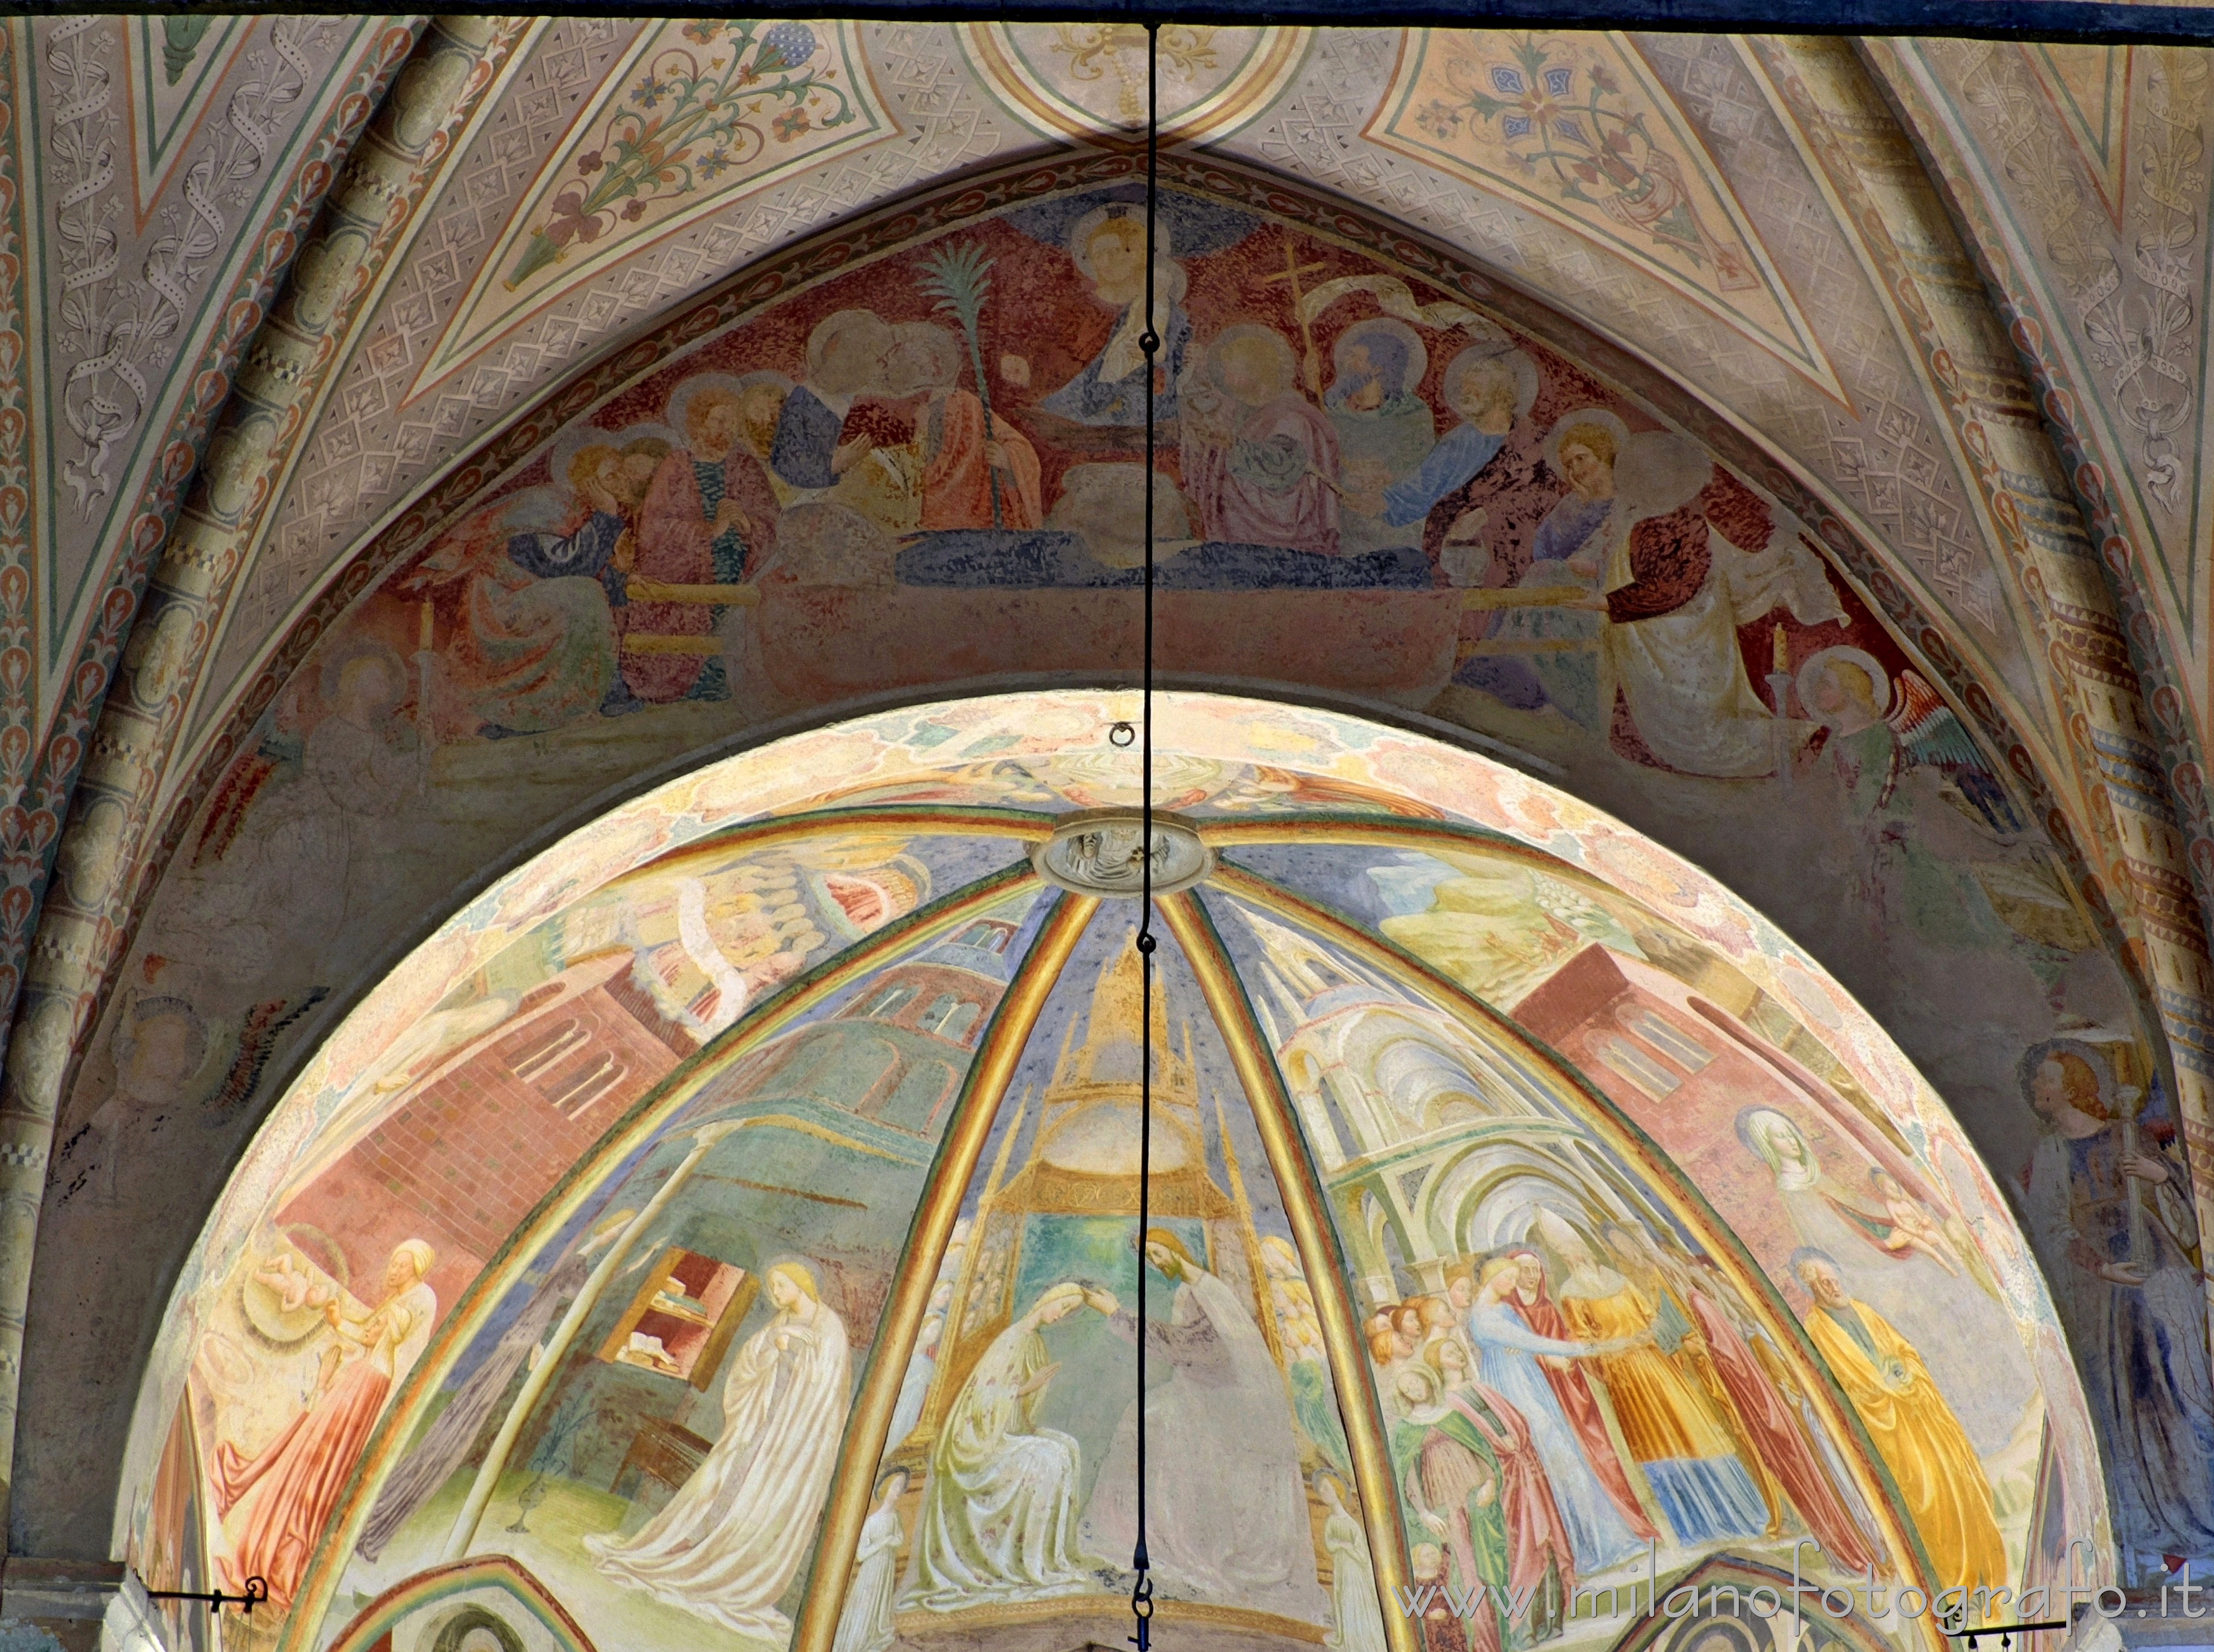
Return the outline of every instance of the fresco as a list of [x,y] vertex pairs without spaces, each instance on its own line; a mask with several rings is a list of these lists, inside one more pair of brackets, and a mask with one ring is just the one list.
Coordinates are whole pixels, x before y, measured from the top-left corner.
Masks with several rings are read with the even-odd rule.
[[1161,696],[1159,787],[1214,846],[1209,880],[1165,904],[1152,1030],[1158,1088],[1155,1224],[1139,1241],[1131,1186],[1138,1015],[1130,904],[1054,891],[1027,856],[1063,814],[1136,802],[1136,760],[1106,738],[1130,695],[1066,690],[920,706],[831,726],[688,772],[609,814],[479,894],[346,1017],[266,1120],[181,1279],[135,1429],[126,1545],[182,1576],[268,1577],[291,1637],[356,1636],[498,1556],[537,1630],[589,1643],[845,1648],[1031,1638],[1068,1615],[1126,1611],[1134,1339],[1154,1350],[1160,1506],[1240,1513],[1154,1530],[1165,1612],[1211,1644],[1404,1645],[1394,1587],[1498,1588],[1506,1604],[1453,1620],[1470,1647],[1601,1632],[1561,1603],[1639,1568],[1781,1564],[1811,1535],[1841,1576],[1866,1565],[1924,1585],[2038,1573],[2059,1530],[2104,1529],[2096,1449],[2057,1321],[2016,1225],[1933,1090],[1811,958],[1701,871],[1543,783],[1485,759],[1343,715],[1196,693]]
[[[1147,120],[1147,37],[1143,27],[1127,23],[1082,24],[975,23],[962,26],[958,38],[963,52],[1011,111],[1049,138],[1142,136]],[[1167,142],[1227,135],[1264,110],[1303,68],[1312,31],[1296,27],[1247,27],[1177,23],[1159,31],[1156,114],[1159,136]]]
[[410,388],[418,395],[482,357],[495,342],[645,247],[667,239],[719,208],[796,173],[894,135],[853,24],[820,21],[775,22],[666,20],[641,31],[609,69],[597,96],[584,103],[529,176],[517,180],[509,218],[426,348]]
[[[382,1411],[462,1296],[570,1169],[666,1074],[807,964],[908,918],[930,899],[934,875],[967,884],[1005,863],[989,843],[833,832],[750,854],[704,846],[545,916],[439,997],[342,1087],[322,1088],[283,1161],[233,1188],[262,1197],[262,1218],[205,1254],[187,1299],[188,1424],[209,1441],[206,1485],[223,1532],[217,1564],[233,1584],[260,1574],[287,1607],[315,1542]],[[737,1185],[799,1204],[781,1231],[807,1243],[806,1212],[860,1212],[873,1166],[914,1177],[926,1166],[982,1019],[1004,986],[1004,954],[1028,899],[1019,893],[910,962],[909,974],[933,994],[875,983],[867,1003],[838,1002],[824,1023],[791,1027],[740,1064],[736,1095],[766,1090],[783,1098],[756,1126],[796,1133],[799,1142]],[[593,1262],[642,1246],[619,1283],[657,1253],[663,1271],[584,1364],[584,1375],[622,1382],[600,1363],[706,1385],[755,1297],[791,1308],[759,1262],[678,1248],[699,1220],[677,1209],[649,1233],[604,1215],[594,1228],[566,1237],[507,1308],[505,1325],[376,1505],[362,1551],[375,1558],[446,1484],[528,1356],[535,1368],[553,1322],[582,1295]],[[866,1261],[900,1238],[888,1231],[872,1253],[859,1216],[838,1220],[839,1246],[792,1263],[791,1278],[852,1308],[868,1301]],[[833,1045],[861,1038],[878,1065],[842,1101],[822,1077]],[[858,1155],[858,1167],[829,1169],[825,1155]],[[848,1192],[835,1198],[804,1191],[826,1181]],[[562,1436],[577,1453],[607,1446]]]
[[[2214,1399],[2169,1082],[2139,1030],[2142,1006],[2026,802],[1789,509],[1589,368],[1483,308],[1475,290],[1216,195],[1165,190],[1150,316],[1139,193],[1118,184],[996,201],[775,290],[529,445],[332,626],[222,771],[147,916],[59,1136],[56,1183],[96,1205],[171,1106],[258,1136],[215,1216],[135,1423],[125,1543],[144,1532],[156,1463],[181,1405],[211,1478],[198,1503],[212,1566],[242,1543],[340,1617],[438,1551],[406,1521],[348,1582],[280,1493],[282,1442],[326,1428],[359,1454],[477,1296],[521,1262],[506,1247],[633,1106],[866,943],[1021,869],[1042,816],[1136,801],[1129,761],[1103,735],[1135,702],[1110,692],[964,701],[834,725],[657,787],[484,887],[479,872],[588,798],[786,717],[945,680],[1122,674],[1139,648],[1144,489],[1157,503],[1164,669],[1186,679],[1288,684],[1429,716],[1513,758],[1513,767],[1336,715],[1190,695],[1173,701],[1157,800],[1204,821],[1341,816],[1474,826],[1550,857],[1545,870],[1409,841],[1369,866],[1287,839],[1249,868],[1332,909],[1500,1011],[1578,1005],[1599,957],[1683,1036],[1730,1039],[1697,1142],[1671,1133],[1673,1057],[1617,1027],[1572,1057],[1595,1090],[1682,1162],[1783,1304],[1816,1313],[1806,1263],[1911,1346],[1941,1393],[1963,1375],[1931,1304],[2023,1352],[2021,1370],[1948,1403],[2017,1570],[2058,1519],[2096,1530],[2107,1515],[2082,1414],[2065,1404],[2064,1325],[2103,1439],[2135,1441],[2113,1509],[2138,1564],[2214,1551]],[[438,1110],[492,1065],[560,1113],[463,1211],[393,1167],[456,1135]],[[752,1331],[709,1359],[648,1329],[621,1373],[735,1369]],[[1555,1212],[1589,1247],[1655,1206],[1615,1189]],[[878,1533],[902,1590],[927,1466],[914,1461]],[[592,1561],[589,1587],[629,1635],[661,1606]],[[1158,472],[1143,475],[1141,332],[1159,332]],[[1707,1238],[1653,1227],[1657,1268],[1723,1259]],[[1375,1497],[1350,1480],[1334,1494],[1365,1542]],[[802,1604],[776,1594],[738,1614],[765,1635]],[[56,874],[70,887],[102,875],[98,856],[71,851]],[[1756,1481],[1766,1535],[1795,1494]],[[820,34],[805,72],[829,76],[845,37]],[[2146,1349],[2168,1350],[2156,1393],[2137,1392]],[[1637,1520],[1682,1536],[1649,1486]],[[459,915],[409,952],[425,912]],[[1445,1289],[1395,1277],[1388,1301]],[[868,1264],[884,1291],[896,1236]]]
[[1131,1381],[1139,1267],[1148,1270],[1144,1329],[1154,1374],[1142,1400],[1148,1420],[1149,1545],[1165,1624],[1244,1622],[1342,1646],[1380,1647],[1382,1625],[1346,1436],[1310,1288],[1242,1087],[1182,954],[1168,943],[1156,954],[1153,1221],[1139,1246],[1134,1083],[1144,1025],[1134,931],[1103,919],[1073,954],[1014,1077],[1018,1100],[988,1143],[983,1177],[962,1197],[964,1241],[943,1262],[875,1479],[879,1503],[864,1528],[839,1620],[838,1646],[865,1652],[1049,1618],[1059,1634],[1090,1618],[1105,1637],[1127,1616],[1135,1531],[1136,1396]]
[[1372,141],[1473,180],[1616,253],[1709,309],[1742,338],[1789,364],[1822,390],[1843,399],[1833,367],[1724,172],[1629,35],[1416,31],[1406,37],[1393,77],[1363,133]]
[[[1615,1632],[1568,1615],[1580,1579],[1624,1580],[1657,1546],[1672,1564],[1721,1550],[1776,1558],[1779,1539],[1804,1531],[1842,1572],[1857,1570],[1885,1543],[1866,1499],[1833,1446],[1787,1324],[1712,1235],[1723,1225],[1762,1262],[1772,1288],[1802,1274],[1795,1312],[1898,1486],[1933,1578],[1944,1586],[2019,1574],[2030,1498],[2012,1501],[2012,1539],[2001,1531],[1999,1477],[2034,1478],[2046,1435],[2025,1337],[1994,1301],[1982,1324],[2003,1343],[1965,1339],[1942,1304],[1888,1290],[1883,1302],[1921,1339],[1918,1346],[1865,1297],[1836,1289],[1844,1243],[1822,1228],[1765,1244],[1776,1203],[1742,1195],[1689,1149],[1725,1128],[1672,1067],[1709,1068],[1711,1030],[1636,1006],[1597,1052],[1570,1045],[1579,1071],[1605,1080],[1606,1063],[1669,1077],[1667,1161],[1689,1174],[1720,1222],[1669,1199],[1581,1106],[1545,1092],[1541,1064],[1475,1013],[1442,1014],[1383,973],[1384,949],[1363,960],[1240,904],[1225,927],[1248,972],[1269,982],[1262,1013],[1312,1135],[1323,1138],[1324,1177],[1366,1314],[1364,1327],[1412,1513],[1408,1542],[1445,1585],[1489,1584],[1509,1604],[1469,1627],[1470,1645]],[[1554,974],[1539,993],[1576,992],[1581,975],[1636,965],[1596,944]],[[1757,1105],[1759,1075],[1706,1071],[1721,1106],[1779,1119]],[[2025,1429],[2030,1459],[2019,1474],[2008,1448]],[[2009,1343],[2019,1357],[1992,1362],[1989,1350]],[[1876,1375],[1893,1358],[1911,1380]]]
[[[1840,1284],[1911,1344],[1942,1387],[1946,1351],[1914,1323],[1911,1283],[1989,1327],[1987,1302],[2034,1320],[2040,1271],[2058,1298],[2029,1350],[2050,1387],[2064,1326],[2110,1458],[2105,1477],[2138,1580],[2214,1545],[2214,1385],[2200,1349],[2204,1261],[2186,1193],[2177,1088],[2164,1055],[2147,1045],[2125,948],[2076,862],[2056,861],[2045,840],[2058,810],[2095,863],[2105,807],[2047,764],[2044,796],[1975,692],[1979,676],[2034,754],[2063,748],[2078,687],[2096,717],[2101,666],[2074,649],[2023,656],[2007,626],[2007,597],[2042,556],[2047,584],[2078,513],[2049,470],[2026,544],[2009,516],[1979,519],[1990,474],[1959,466],[1960,406],[1910,327],[1895,339],[1886,316],[1940,298],[1940,330],[1983,325],[1988,294],[1888,262],[1883,244],[1940,246],[1956,229],[1992,263],[2034,380],[2046,366],[2082,417],[2059,409],[2068,476],[2109,479],[2116,521],[2092,520],[2156,552],[2162,514],[2180,523],[2193,484],[2175,448],[2138,424],[2173,421],[2113,387],[2133,368],[2083,328],[2131,308],[2170,320],[2188,301],[2148,287],[2122,242],[2182,247],[2204,226],[2176,205],[2190,180],[2204,99],[2191,52],[1879,51],[1866,64],[1788,43],[1492,38],[1489,44],[1349,29],[1318,41],[1298,76],[1278,82],[1250,36],[1177,41],[1175,107],[1232,116],[1176,159],[1184,216],[1256,221],[1243,242],[1198,252],[1180,222],[1171,259],[1183,271],[1187,362],[1238,326],[1275,329],[1294,351],[1300,396],[1330,422],[1339,486],[1365,456],[1389,474],[1459,423],[1443,376],[1494,326],[1534,368],[1535,393],[1489,466],[1421,524],[1429,588],[1173,589],[1164,600],[1170,669],[1189,686],[1239,681],[1434,718],[1448,744],[1474,742],[1696,861],[1775,921],[1796,945],[1728,978],[1680,934],[1665,933],[1552,873],[1532,882],[1539,912],[1448,857],[1456,875],[1367,904],[1294,873],[1286,858],[1267,874],[1362,921],[1495,1007],[1515,1012],[1589,948],[1644,963],[1785,1054],[1746,1052],[1826,1093],[1715,1111],[1697,1180],[1740,1180],[1750,1201],[1732,1212],[1760,1272],[1795,1310],[1810,1303],[1789,1255],[1804,1245],[1839,1264]],[[1096,204],[1111,143],[1048,162],[1023,155],[1008,105],[1019,100],[1045,126],[1110,125],[1129,102],[1128,39],[997,30],[1002,57],[980,82],[984,31],[811,30],[807,70],[835,73],[856,119],[827,125],[838,101],[824,95],[800,130],[788,119],[720,170],[713,148],[694,149],[695,182],[587,216],[619,119],[647,71],[634,28],[536,24],[456,107],[447,174],[394,224],[429,226],[413,252],[396,241],[353,339],[327,358],[352,363],[328,403],[304,401],[321,454],[266,481],[295,501],[262,548],[242,539],[238,590],[210,593],[205,626],[156,604],[131,641],[121,687],[186,733],[172,773],[144,769],[148,828],[89,793],[62,849],[51,928],[118,923],[90,955],[77,1026],[29,1018],[24,1071],[60,1076],[81,1058],[84,1077],[57,1109],[46,1192],[51,1242],[26,1361],[26,1423],[56,1448],[27,1454],[15,1506],[35,1528],[65,1504],[76,1553],[103,1520],[123,1408],[137,1375],[113,1357],[144,1334],[235,1154],[371,984],[517,860],[636,779],[833,714],[852,696],[969,693],[1066,666],[1078,678],[1122,671],[1133,645],[1128,589],[988,576],[982,587],[890,578],[780,582],[743,566],[639,638],[718,649],[728,698],[634,686],[605,582],[599,594],[531,575],[505,546],[503,587],[379,582],[418,572],[470,508],[535,489],[549,509],[517,505],[513,533],[556,534],[574,525],[548,447],[563,424],[676,430],[675,392],[690,377],[805,376],[808,336],[838,309],[968,334],[933,280],[939,255],[1018,223],[1018,213],[1076,185]],[[136,192],[119,278],[128,285],[154,241],[197,221],[177,193],[190,176],[255,163],[229,112],[245,111],[275,144],[194,287],[205,318],[260,313],[226,304],[290,179],[288,159],[327,146],[346,94],[377,79],[392,31],[348,42],[303,25],[73,24],[21,39],[24,72],[113,89],[15,132],[31,176],[119,169],[87,209]],[[1698,754],[1656,746],[1615,652],[1642,634],[1613,615],[1572,606],[1630,532],[1649,467],[1632,450],[1654,435],[1712,444],[1716,474],[1814,524],[1806,543],[1846,619],[1809,624],[1789,600],[1736,628],[1736,655],[1759,711],[1733,682],[1684,722],[1765,773],[1696,773]],[[258,1218],[259,1199],[362,1167],[392,1106],[536,982],[453,997],[535,916],[591,885],[523,887],[417,961],[421,1002],[383,1003],[382,1025],[340,1035],[326,1079],[329,1138],[274,1137],[231,1214]],[[1035,368],[1037,340],[1119,326],[1067,241],[1015,230],[977,292],[978,350],[960,384],[1031,444],[1050,516],[1072,491],[1060,435],[1035,414],[1067,379],[1036,372],[1029,387],[1000,370],[1009,357]],[[713,1039],[848,942],[804,902],[826,945],[747,934],[699,951],[672,896],[645,981],[625,978],[684,1039]],[[142,1422],[131,1483],[146,1502],[146,1559],[158,1574],[206,1582],[213,1492],[180,1469],[214,1449],[173,1388]],[[1820,142],[1826,113],[1891,132],[1893,116],[1965,217],[1883,235],[1823,203],[1855,198],[1854,157]],[[424,1283],[444,1316],[504,1241],[316,1221],[279,1206],[270,1220],[319,1228],[296,1266],[286,1254],[278,1301],[309,1269],[343,1255],[362,1310],[374,1308],[394,1251],[422,1237],[438,1253]],[[1591,1082],[1657,1137],[1674,1106],[1644,1087],[1697,1076],[1638,1030],[1585,1027],[1577,1060]],[[1835,986],[1856,996],[1947,1100],[1960,1129],[1833,1057]],[[1994,1438],[1972,1397],[1950,1402],[1993,1484],[1994,1509],[2010,1545],[2050,1492],[2024,1478],[2030,1440]],[[1264,806],[1351,812],[1374,796],[1344,776],[1263,776],[1226,814]],[[1365,426],[1339,360],[1422,350],[1410,396]],[[884,795],[994,796],[1000,807],[1050,810],[1058,794],[1033,776],[884,781]],[[2111,218],[2120,284],[2009,277],[2009,248],[2064,272],[2090,260]],[[2188,586],[2182,557],[2145,588],[2091,592],[2092,630]],[[1537,112],[1615,126],[1612,155],[1512,132]],[[1728,510],[1703,503],[1706,582],[1734,599]],[[181,365],[209,340],[190,326],[129,359],[182,387]],[[103,736],[87,748],[83,716],[55,709],[54,771],[71,753],[167,749]],[[1655,907],[1728,943],[1735,914],[1673,894]],[[1785,459],[1862,533],[1857,549],[1761,453]],[[1530,296],[1544,293],[1633,346],[1644,372]],[[1315,311],[1313,385],[1307,384],[1304,302],[1342,280],[1401,283],[1340,292]],[[1191,530],[1197,497],[1172,424],[1165,464]],[[133,1259],[103,1258],[97,1232],[126,1222],[150,1242]],[[193,637],[224,638],[221,668],[193,689]],[[684,813],[612,825],[687,842]],[[89,644],[87,686],[125,638],[110,625]],[[682,20],[644,25],[655,49],[693,50]],[[2131,655],[2150,705],[2165,674],[2155,648]],[[568,257],[521,270],[524,252],[569,234]],[[1706,1033],[1663,1002],[1646,1030]],[[1647,851],[1613,841],[1594,850],[1606,875]],[[161,875],[110,885],[145,844]],[[2190,369],[2190,327],[2151,357]],[[1894,1119],[1899,1139],[1855,1133],[1856,1116]],[[933,864],[936,890],[960,887],[974,869]],[[1218,808],[1181,774],[1178,796],[1196,814]],[[271,46],[303,46],[313,70],[291,72]],[[602,716],[619,679],[645,703]],[[1789,1131],[1736,1127],[1757,1105]],[[1071,508],[1088,546],[1104,512]],[[998,758],[947,725],[982,771]],[[1685,645],[1673,669],[1727,658]],[[229,1440],[250,1457],[269,1418]],[[784,31],[776,56],[795,62],[801,40]],[[1841,103],[1830,80],[1874,87]]]

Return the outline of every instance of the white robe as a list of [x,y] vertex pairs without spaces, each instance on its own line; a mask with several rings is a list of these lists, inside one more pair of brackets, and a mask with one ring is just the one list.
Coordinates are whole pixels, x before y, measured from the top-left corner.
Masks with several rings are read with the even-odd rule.
[[[1806,625],[1845,617],[1818,562],[1799,541],[1795,521],[1782,516],[1767,549],[1749,556],[1717,533],[1709,533],[1709,572],[1691,600],[1667,614],[1603,627],[1604,678],[1619,686],[1641,735],[1656,758],[1681,772],[1723,777],[1764,776],[1775,771],[1780,751],[1777,718],[1747,678],[1736,629],[1784,607]],[[1635,523],[1624,521],[1617,538],[1606,589],[1629,582],[1628,541]],[[1602,719],[1611,715],[1612,692],[1603,690]]]
[[1002,1332],[987,1349],[950,1408],[933,1449],[908,1584],[908,1599],[927,1610],[950,1612],[991,1601],[1028,1601],[1080,1592],[1088,1586],[1087,1569],[1077,1545],[1074,1491],[1080,1461],[1078,1443],[1067,1435],[1038,1423],[1035,1413],[1043,1394],[1037,1383],[1051,1365],[1043,1341],[1029,1321],[1020,1320]]
[[[1164,1596],[1270,1612],[1317,1625],[1329,1621],[1318,1580],[1292,1405],[1286,1384],[1250,1308],[1216,1276],[1197,1270],[1176,1291],[1171,1320],[1146,1326],[1150,1359],[1168,1363],[1171,1374],[1146,1395],[1148,1454],[1147,1538],[1153,1571]],[[1085,1550],[1126,1567],[1135,1541],[1135,1404],[1121,1420],[1080,1528]],[[1110,1323],[1135,1341],[1136,1321],[1126,1312]]]
[[1334,1623],[1323,1644],[1335,1652],[1384,1652],[1388,1643],[1370,1551],[1360,1521],[1349,1512],[1334,1509],[1325,1520],[1321,1537],[1334,1564],[1331,1593]]
[[[745,1636],[784,1643],[792,1625],[775,1606],[807,1556],[836,1458],[850,1402],[849,1358],[844,1324],[826,1307],[808,1324],[780,1316],[745,1343],[724,1387],[724,1429],[700,1466],[659,1515],[628,1539],[610,1534],[586,1537],[584,1545],[607,1576]],[[790,1344],[780,1356],[779,1338]]]
[[855,1555],[855,1565],[834,1638],[833,1652],[885,1652],[896,1640],[893,1611],[896,1586],[896,1558],[903,1533],[896,1507],[887,1505],[874,1511],[864,1523]]

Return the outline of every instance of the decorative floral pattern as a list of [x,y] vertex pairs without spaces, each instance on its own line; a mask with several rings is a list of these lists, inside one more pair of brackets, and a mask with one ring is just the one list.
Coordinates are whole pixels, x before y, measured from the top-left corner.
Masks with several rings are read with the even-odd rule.
[[1419,125],[1441,141],[1449,139],[1470,114],[1484,122],[1495,120],[1514,162],[1527,174],[1550,185],[1564,199],[1596,206],[1613,219],[1667,244],[1715,277],[1725,291],[1758,286],[1760,278],[1743,247],[1716,235],[1704,223],[1688,188],[1683,168],[1655,135],[1646,112],[1632,104],[1619,77],[1596,58],[1580,68],[1532,36],[1523,36],[1513,49],[1513,62],[1490,62],[1472,76],[1461,63],[1448,68],[1448,80],[1462,86],[1466,101],[1459,107],[1434,98],[1416,118]]
[[621,223],[636,223],[657,204],[684,196],[753,161],[771,143],[790,143],[804,133],[849,124],[857,115],[811,28],[804,23],[694,20],[682,27],[682,41],[653,54],[593,145],[576,155],[574,182],[556,196],[545,219],[535,228],[505,280],[511,290],[566,256],[572,245],[593,243]]

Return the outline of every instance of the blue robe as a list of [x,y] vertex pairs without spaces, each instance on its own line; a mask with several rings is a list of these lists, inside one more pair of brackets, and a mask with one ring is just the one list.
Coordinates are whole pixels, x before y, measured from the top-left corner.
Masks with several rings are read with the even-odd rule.
[[1508,433],[1492,435],[1464,423],[1439,440],[1414,473],[1391,485],[1384,493],[1385,522],[1393,527],[1404,527],[1421,521],[1438,503],[1477,474],[1504,446]]
[[580,576],[598,578],[607,590],[611,605],[623,606],[623,576],[611,565],[614,552],[626,525],[621,515],[597,510],[584,524],[568,535],[536,532],[512,534],[508,542],[509,558],[525,571],[541,579]]
[[1518,1410],[1528,1422],[1533,1443],[1550,1479],[1557,1505],[1567,1527],[1579,1574],[1587,1575],[1627,1558],[1643,1548],[1589,1465],[1582,1444],[1538,1361],[1539,1355],[1565,1356],[1586,1352],[1586,1344],[1549,1338],[1534,1331],[1502,1302],[1494,1302],[1474,1308],[1467,1322],[1471,1338],[1479,1354],[1483,1382]]
[[[1495,642],[1557,641],[1589,644],[1552,653],[1472,655],[1456,674],[1456,683],[1482,690],[1515,710],[1534,711],[1550,704],[1581,726],[1597,733],[1612,708],[1599,705],[1597,649],[1604,616],[1594,611],[1560,607],[1501,611],[1493,619],[1486,637]],[[1603,570],[1586,573],[1570,563],[1602,531],[1613,509],[1613,499],[1588,499],[1572,492],[1557,503],[1533,537],[1532,563],[1515,582],[1516,588],[1560,588],[1564,594],[1595,592]]]
[[770,463],[777,476],[794,488],[829,489],[840,479],[832,465],[845,419],[804,384],[789,392],[782,408],[772,448]]

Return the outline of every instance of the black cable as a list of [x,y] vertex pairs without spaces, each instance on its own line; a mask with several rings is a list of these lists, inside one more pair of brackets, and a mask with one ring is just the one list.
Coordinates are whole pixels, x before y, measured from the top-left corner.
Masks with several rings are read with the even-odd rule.
[[1129,1640],[1139,1652],[1149,1652],[1154,1591],[1147,1541],[1147,1235],[1150,1228],[1150,1168],[1153,964],[1153,781],[1155,552],[1154,493],[1156,454],[1155,369],[1160,339],[1155,323],[1158,143],[1157,76],[1158,23],[1147,22],[1148,74],[1144,320],[1139,343],[1145,359],[1144,583],[1141,782],[1141,917],[1135,940],[1141,975],[1141,1084],[1136,1365],[1136,1535],[1132,1564],[1135,1575],[1131,1598],[1135,1631]]

